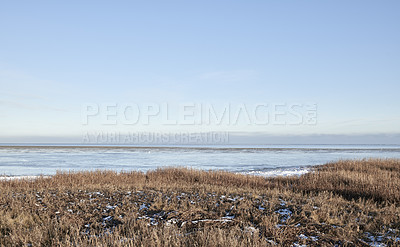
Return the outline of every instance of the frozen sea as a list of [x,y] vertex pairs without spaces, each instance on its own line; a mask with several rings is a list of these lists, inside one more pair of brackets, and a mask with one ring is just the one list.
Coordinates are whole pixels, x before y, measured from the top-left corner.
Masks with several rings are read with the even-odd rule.
[[385,158],[400,158],[400,145],[252,145],[206,146],[100,146],[89,146],[68,144],[0,144],[0,176],[24,176],[51,175],[59,171],[72,171],[105,169],[119,171],[129,171],[133,170],[144,171],[161,167],[190,167],[207,170],[222,170],[241,173],[267,176],[284,175],[296,175],[307,172],[311,166],[318,165],[342,159]]

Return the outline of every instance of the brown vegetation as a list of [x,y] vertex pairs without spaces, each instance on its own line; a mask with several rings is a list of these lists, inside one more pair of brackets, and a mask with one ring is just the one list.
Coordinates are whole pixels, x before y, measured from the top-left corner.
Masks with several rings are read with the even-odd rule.
[[0,246],[183,246],[289,246],[300,244],[315,246],[367,246],[374,243],[384,243],[390,246],[400,244],[400,160],[388,159],[380,160],[372,159],[357,161],[341,161],[316,167],[313,172],[299,177],[270,178],[242,175],[219,171],[205,171],[177,168],[160,169],[146,173],[101,171],[70,173],[59,173],[49,178],[40,178],[33,180],[0,181]]

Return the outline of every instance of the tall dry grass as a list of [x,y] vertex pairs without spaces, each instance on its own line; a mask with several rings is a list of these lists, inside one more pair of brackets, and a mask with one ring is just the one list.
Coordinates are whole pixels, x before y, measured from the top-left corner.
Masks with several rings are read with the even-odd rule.
[[257,246],[305,244],[313,246],[367,246],[376,242],[398,246],[400,238],[400,160],[392,159],[360,160],[340,161],[316,167],[313,172],[299,177],[269,178],[236,174],[220,171],[205,171],[182,168],[159,169],[145,173],[103,171],[68,173],[59,173],[49,178],[42,177],[35,180],[0,181],[0,246],[7,246]]
[[387,202],[400,203],[400,165],[398,159],[365,159],[363,160],[343,160],[316,167],[314,172],[306,174],[297,179],[277,179],[277,183],[281,187],[291,187],[298,191],[311,192],[316,192],[329,191],[342,196],[348,199],[371,199],[377,202]]

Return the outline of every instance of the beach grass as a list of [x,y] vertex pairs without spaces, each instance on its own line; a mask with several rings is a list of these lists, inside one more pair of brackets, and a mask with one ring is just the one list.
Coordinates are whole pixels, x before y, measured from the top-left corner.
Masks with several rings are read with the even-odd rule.
[[400,245],[400,159],[366,159],[361,160],[345,160],[314,167],[311,172],[300,176],[269,178],[218,171],[207,171],[185,168],[165,168],[144,172],[89,171],[85,172],[60,172],[53,176],[34,179],[20,179],[0,181],[0,246],[293,246],[305,244],[311,246],[343,246]]

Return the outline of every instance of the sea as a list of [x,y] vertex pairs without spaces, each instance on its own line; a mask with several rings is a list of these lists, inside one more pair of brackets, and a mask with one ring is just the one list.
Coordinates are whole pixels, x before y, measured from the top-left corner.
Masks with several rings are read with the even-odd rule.
[[185,167],[206,170],[222,170],[231,172],[264,176],[277,176],[300,175],[306,173],[313,166],[346,159],[393,158],[400,158],[400,145],[234,145],[202,146],[164,146],[160,145],[146,146],[85,145],[73,144],[0,144],[0,177],[13,177],[46,175],[52,175],[61,172],[92,170],[137,171],[146,171],[166,167]]

